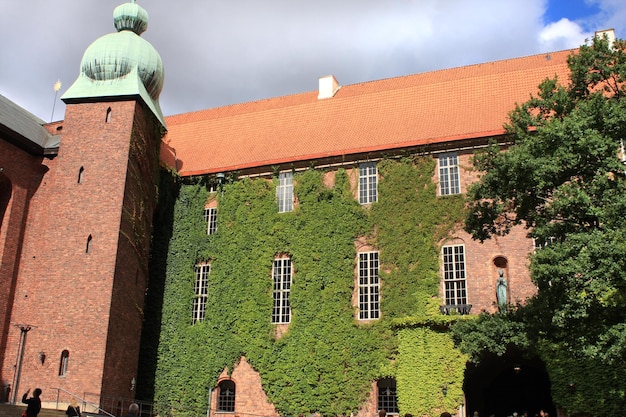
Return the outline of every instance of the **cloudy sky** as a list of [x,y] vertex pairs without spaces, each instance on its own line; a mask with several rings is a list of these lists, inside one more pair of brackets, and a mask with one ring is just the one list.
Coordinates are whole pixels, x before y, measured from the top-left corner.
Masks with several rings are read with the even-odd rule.
[[[164,114],[169,115],[246,101],[316,90],[319,77],[331,74],[343,85],[576,47],[597,30],[614,28],[618,38],[626,38],[626,0],[226,0],[136,0],[150,15],[148,31],[141,35],[159,51],[165,67],[165,83],[160,102]],[[85,49],[98,37],[115,31],[112,18],[113,9],[126,0],[0,0],[0,93],[46,121],[63,119],[64,105],[58,99],[78,76],[80,62]],[[53,85],[61,79],[62,87],[56,100]]]

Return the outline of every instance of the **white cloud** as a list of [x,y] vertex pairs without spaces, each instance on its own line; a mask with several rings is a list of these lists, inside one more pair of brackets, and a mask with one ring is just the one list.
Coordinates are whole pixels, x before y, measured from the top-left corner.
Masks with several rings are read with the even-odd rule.
[[554,50],[570,49],[579,46],[585,42],[585,39],[590,39],[593,35],[593,33],[586,33],[580,25],[565,18],[563,18],[558,21],[549,24],[539,33],[539,40],[542,46],[543,50],[547,51]]
[[[599,14],[577,22],[566,20],[544,23],[547,0],[317,0],[235,0],[212,2],[201,0],[186,0],[174,8],[169,2],[137,1],[150,15],[149,29],[143,36],[160,52],[165,68],[165,83],[160,102],[165,115],[263,98],[315,90],[319,76],[334,74],[342,85],[415,73],[576,47],[594,30],[614,27],[619,38],[626,30],[626,2],[622,0],[598,0]],[[4,60],[0,68],[0,92],[42,118],[49,119],[54,97],[53,85],[59,77],[64,84],[60,94],[77,78],[82,54],[89,44],[102,35],[113,31],[112,10],[126,0],[81,1],[77,0],[0,0],[0,36]],[[63,104],[57,101],[55,119],[63,116]]]

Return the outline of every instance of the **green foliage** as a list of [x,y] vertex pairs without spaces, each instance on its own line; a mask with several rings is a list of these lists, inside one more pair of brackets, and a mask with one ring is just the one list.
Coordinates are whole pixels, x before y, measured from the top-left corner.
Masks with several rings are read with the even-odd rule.
[[[509,131],[516,142],[507,152],[500,152],[496,146],[476,155],[474,162],[476,168],[484,173],[479,181],[470,187],[468,195],[471,202],[465,227],[476,238],[483,240],[494,234],[505,234],[512,225],[523,223],[532,230],[532,236],[543,240],[550,238],[564,239],[566,235],[596,229],[626,227],[626,218],[622,215],[626,210],[626,198],[624,192],[624,167],[618,157],[620,142],[626,135],[626,106],[624,85],[614,86],[615,80],[623,80],[626,73],[626,55],[622,49],[608,49],[606,41],[596,40],[592,46],[582,46],[580,52],[568,58],[574,83],[567,87],[561,86],[556,79],[546,80],[539,86],[540,94],[515,109],[510,115]],[[583,76],[583,67],[587,71],[588,77]],[[585,84],[589,79],[593,80],[592,85]],[[608,68],[614,68],[611,73],[606,72]]]
[[372,206],[372,222],[377,226],[376,242],[381,251],[383,277],[382,298],[382,309],[389,318],[417,315],[439,315],[438,289],[440,280],[439,269],[439,242],[462,218],[464,200],[459,195],[443,198],[435,198],[436,190],[432,178],[436,162],[431,158],[419,158],[414,161],[407,159],[400,161],[382,161],[377,165],[381,177],[378,203]]
[[472,320],[458,321],[451,326],[451,336],[461,351],[468,355],[470,360],[474,363],[479,363],[485,353],[491,353],[501,356],[513,349],[520,351],[527,351],[532,354],[533,350],[526,334],[526,326],[519,317],[519,311],[514,310],[503,314],[499,313],[492,315],[484,312]]
[[539,351],[547,365],[547,370],[551,381],[553,401],[560,405],[567,415],[617,416],[623,413],[626,395],[626,387],[622,381],[626,372],[626,364],[622,361],[610,364],[600,358],[592,358],[575,355],[561,349],[559,344],[541,344]]
[[539,287],[539,294],[531,300],[525,312],[531,325],[530,330],[534,340],[548,339],[558,341],[561,347],[577,354],[583,354],[591,359],[600,358],[610,363],[623,360],[626,349],[626,312],[624,308],[626,301],[626,229],[611,230],[607,229],[569,235],[565,241],[548,246],[535,254],[531,266],[531,273]]
[[456,349],[449,333],[434,330],[428,327],[402,328],[398,333],[399,349],[397,364],[397,384],[405,388],[398,392],[398,401],[400,409],[409,411],[414,415],[438,415],[444,411],[453,412],[463,400],[463,380],[465,367],[468,357]]
[[[275,197],[275,183],[260,179],[245,179],[229,182],[222,193],[210,194],[202,184],[183,184],[175,206],[172,234],[169,246],[155,401],[197,413],[206,409],[208,391],[224,368],[231,372],[242,355],[258,371],[269,399],[283,415],[317,412],[327,415],[346,415],[356,411],[365,401],[373,380],[395,375],[394,359],[398,350],[398,339],[390,320],[405,317],[438,317],[438,242],[447,230],[461,218],[462,198],[437,199],[431,180],[435,164],[430,158],[413,161],[380,161],[379,201],[368,208],[356,203],[346,171],[341,168],[335,175],[335,185],[331,190],[324,185],[322,171],[312,170],[293,176],[298,203],[292,213],[278,213]],[[375,247],[381,248],[382,268],[390,272],[381,272],[382,319],[369,324],[358,323],[351,303],[355,282],[356,240],[367,236]],[[272,263],[275,255],[291,255],[294,271],[290,297],[292,319],[285,334],[276,338],[276,326],[270,323],[272,308]],[[192,325],[190,320],[195,276],[194,264],[210,260],[211,269],[205,321]],[[207,199],[218,198],[218,225],[216,234],[207,236],[202,214]],[[461,387],[463,364],[458,353],[449,355],[456,368],[435,369],[454,387]],[[452,351],[449,341],[426,333],[419,347],[406,344],[404,350],[422,349],[424,343],[436,343],[429,351],[439,359],[441,345]],[[424,409],[429,403],[416,403],[409,399],[421,384],[398,388],[398,396],[405,399],[406,413]],[[459,400],[458,392],[446,399],[446,407]]]
[[[626,265],[624,260],[626,231],[626,184],[623,165],[619,157],[621,141],[626,137],[626,65],[625,42],[617,41],[612,49],[605,39],[595,39],[591,45],[585,45],[568,59],[572,83],[564,87],[555,79],[542,82],[538,96],[519,106],[511,113],[508,129],[515,143],[504,153],[494,146],[475,157],[475,167],[485,174],[469,190],[470,205],[465,228],[479,240],[507,233],[512,226],[522,224],[529,228],[529,236],[551,244],[531,256],[531,275],[538,288],[538,294],[514,314],[484,318],[471,324],[459,324],[457,329],[464,351],[473,356],[483,347],[498,352],[499,332],[524,332],[526,337],[511,342],[522,345],[543,346],[538,352],[545,362],[551,376],[555,402],[565,409],[595,416],[615,414],[626,407],[624,376],[613,369],[623,369],[623,360],[626,355],[626,311],[623,307],[626,296]],[[586,378],[587,373],[608,389],[592,390],[586,380],[573,393],[564,390],[566,380]]]

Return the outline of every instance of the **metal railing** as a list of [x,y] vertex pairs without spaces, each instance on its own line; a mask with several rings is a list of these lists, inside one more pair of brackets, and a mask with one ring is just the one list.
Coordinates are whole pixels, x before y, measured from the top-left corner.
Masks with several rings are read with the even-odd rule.
[[81,414],[92,414],[105,415],[109,417],[116,417],[115,415],[106,410],[101,407],[99,402],[90,401],[86,399],[87,394],[81,397],[62,388],[52,388],[57,391],[56,400],[56,409],[59,409],[59,406],[65,407],[67,405],[71,404],[72,400],[75,400],[78,405],[80,406]]
[[441,306],[440,305],[440,310],[441,314],[448,315],[452,313],[457,313],[462,315],[466,315],[470,313],[472,306],[471,304],[449,304]]

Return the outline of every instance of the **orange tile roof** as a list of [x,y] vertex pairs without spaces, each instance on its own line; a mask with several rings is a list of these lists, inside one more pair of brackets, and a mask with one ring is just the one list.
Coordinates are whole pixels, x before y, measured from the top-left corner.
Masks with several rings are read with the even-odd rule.
[[499,135],[504,133],[503,126],[515,104],[526,101],[544,78],[558,76],[562,83],[568,80],[567,56],[576,50],[558,52],[493,62],[344,86],[331,98],[318,100],[317,91],[244,103],[166,117],[168,130],[161,153],[164,162],[174,167],[174,153],[180,175],[185,176],[222,172],[344,155]]

